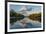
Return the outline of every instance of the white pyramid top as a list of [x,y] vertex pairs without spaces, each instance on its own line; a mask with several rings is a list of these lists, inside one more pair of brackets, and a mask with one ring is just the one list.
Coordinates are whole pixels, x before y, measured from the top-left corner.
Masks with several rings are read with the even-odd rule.
[[25,5],[21,7],[23,8],[20,9],[20,11],[27,11],[27,7]]

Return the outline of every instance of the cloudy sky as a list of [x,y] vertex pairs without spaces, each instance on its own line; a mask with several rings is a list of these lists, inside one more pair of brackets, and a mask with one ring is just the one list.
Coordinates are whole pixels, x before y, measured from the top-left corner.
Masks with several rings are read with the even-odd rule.
[[[26,7],[30,9],[31,7],[33,11],[40,11],[41,10],[41,6],[37,6],[31,5],[26,5],[24,6],[28,6]],[[19,11],[22,7],[24,5],[12,5],[11,3],[10,8],[11,9],[12,9],[16,11]]]

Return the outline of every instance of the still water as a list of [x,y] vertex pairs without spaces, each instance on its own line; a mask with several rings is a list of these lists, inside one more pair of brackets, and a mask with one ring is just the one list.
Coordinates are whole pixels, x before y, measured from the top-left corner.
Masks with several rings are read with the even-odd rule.
[[[38,21],[34,21],[26,17],[24,18],[25,17],[21,18],[17,17],[17,19],[14,17],[13,16],[10,20],[10,29],[18,29],[29,28],[41,28],[41,23]],[[11,22],[12,22],[12,23],[11,24]]]

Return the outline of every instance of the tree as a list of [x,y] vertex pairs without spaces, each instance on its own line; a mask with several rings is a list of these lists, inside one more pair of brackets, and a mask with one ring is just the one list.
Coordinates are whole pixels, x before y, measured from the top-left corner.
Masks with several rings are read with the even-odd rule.
[[35,14],[37,13],[33,14],[32,14],[28,16],[28,18],[33,20],[41,22],[41,13]]
[[10,11],[10,17],[15,17],[16,13],[17,14],[12,8]]

